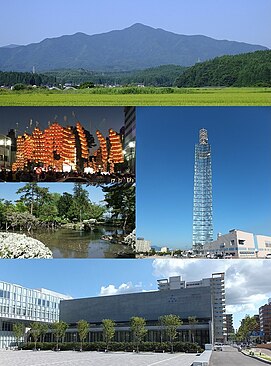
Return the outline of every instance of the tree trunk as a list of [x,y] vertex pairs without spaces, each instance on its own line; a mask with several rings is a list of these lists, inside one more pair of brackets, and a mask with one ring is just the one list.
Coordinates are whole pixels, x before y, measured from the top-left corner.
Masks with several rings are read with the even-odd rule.
[[127,221],[128,219],[128,215],[126,215],[125,218],[123,225],[123,234],[125,234]]

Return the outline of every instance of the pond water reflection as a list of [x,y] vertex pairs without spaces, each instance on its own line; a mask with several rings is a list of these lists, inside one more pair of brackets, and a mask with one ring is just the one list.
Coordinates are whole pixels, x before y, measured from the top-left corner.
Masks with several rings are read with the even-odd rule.
[[104,235],[120,234],[122,231],[111,228],[100,227],[94,231],[83,231],[63,228],[55,230],[50,230],[34,231],[31,236],[43,242],[53,253],[53,258],[116,258],[119,252],[127,254],[132,252],[131,248],[129,248],[120,244],[112,244],[108,241],[102,239],[103,234]]

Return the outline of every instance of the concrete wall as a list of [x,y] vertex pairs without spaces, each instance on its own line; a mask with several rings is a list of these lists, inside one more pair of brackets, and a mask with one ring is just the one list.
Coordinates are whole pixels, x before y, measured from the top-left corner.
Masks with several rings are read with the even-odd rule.
[[60,301],[60,319],[68,323],[75,323],[82,319],[86,320],[91,323],[96,323],[100,322],[105,318],[109,318],[117,322],[128,322],[132,316],[139,316],[143,317],[147,320],[157,320],[161,315],[172,314],[179,315],[182,319],[186,319],[190,316],[195,316],[199,319],[211,319],[211,295],[209,286],[200,288],[182,289],[167,291],[163,291],[147,292],[90,298]]

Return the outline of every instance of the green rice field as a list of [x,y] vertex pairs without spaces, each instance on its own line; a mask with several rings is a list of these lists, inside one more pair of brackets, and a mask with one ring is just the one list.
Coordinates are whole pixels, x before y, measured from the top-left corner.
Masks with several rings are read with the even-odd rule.
[[109,89],[101,88],[78,90],[69,90],[63,91],[42,89],[25,91],[0,90],[0,106],[202,106],[271,106],[271,88],[193,88],[189,89],[167,88],[142,88],[128,87]]

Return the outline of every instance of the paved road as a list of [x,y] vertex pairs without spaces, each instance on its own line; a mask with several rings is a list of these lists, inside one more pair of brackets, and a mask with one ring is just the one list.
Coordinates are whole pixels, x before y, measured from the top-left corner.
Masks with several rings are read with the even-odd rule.
[[134,366],[190,366],[196,357],[196,354],[164,354],[142,353],[138,354],[117,352],[113,353],[83,352],[83,353],[68,351],[59,352],[45,351],[36,352],[30,351],[0,351],[0,366],[80,366],[117,366],[121,365]]
[[263,362],[256,360],[244,355],[235,348],[233,348],[229,346],[225,346],[224,345],[222,353],[221,351],[214,351],[212,354],[211,359],[210,366],[262,366],[265,364]]
[[254,351],[256,352],[260,352],[264,353],[269,356],[271,356],[271,349],[257,348],[255,348]]

